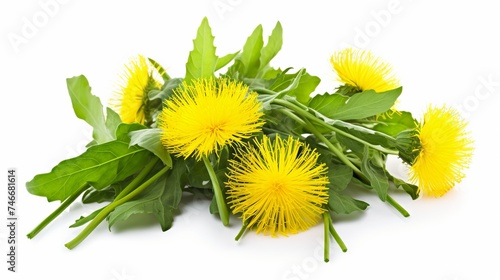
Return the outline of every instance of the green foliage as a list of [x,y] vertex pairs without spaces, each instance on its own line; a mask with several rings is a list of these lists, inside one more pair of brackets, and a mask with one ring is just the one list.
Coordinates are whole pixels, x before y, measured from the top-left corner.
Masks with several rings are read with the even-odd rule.
[[365,146],[363,160],[362,158],[361,170],[368,179],[371,185],[378,195],[382,201],[386,201],[388,193],[389,186],[389,182],[386,169],[385,168],[385,164],[381,154],[379,152],[369,148]]
[[363,119],[381,114],[389,110],[393,105],[402,92],[402,88],[401,87],[381,93],[378,93],[372,90],[363,91],[352,96],[348,97],[338,94],[330,94],[318,95],[311,99],[309,103],[309,107],[317,111],[330,119],[345,120]]
[[171,79],[170,77],[164,68],[157,62],[151,58],[148,58],[149,62],[154,66],[157,71],[161,76],[163,78],[164,82],[166,82]]
[[134,200],[126,202],[117,207],[109,216],[108,223],[110,228],[117,222],[127,220],[131,215],[138,214],[153,214],[160,224],[163,231],[168,230],[172,225],[175,210],[178,208],[182,195],[182,186],[183,188],[182,176],[185,171],[185,165],[182,159],[175,162],[172,171],[161,177],[147,188],[139,195]]
[[224,56],[218,59],[215,67],[215,71],[219,70],[231,62],[239,53],[239,50],[238,52],[232,53]]
[[228,70],[229,75],[235,78],[242,80],[245,78],[264,78],[269,71],[274,72],[272,68],[268,65],[277,54],[281,48],[283,43],[282,34],[282,25],[278,22],[272,32],[268,39],[268,43],[264,47],[263,32],[262,25],[257,26],[250,36],[247,39],[244,45],[241,53],[236,56],[234,63]]
[[148,98],[151,100],[158,100],[162,101],[167,99],[171,97],[173,94],[174,89],[178,88],[182,83],[183,79],[179,78],[173,78],[165,82],[161,90],[153,90],[148,93]]
[[417,123],[410,112],[399,111],[397,112],[391,112],[382,116],[378,118],[377,123],[373,128],[375,130],[389,135],[395,137],[400,133],[405,130],[409,130],[416,129],[416,125]]
[[114,130],[120,122],[119,116],[114,111],[107,109],[108,120],[104,114],[103,107],[100,101],[99,97],[92,95],[90,86],[85,76],[81,75],[67,79],[67,86],[74,111],[77,117],[87,122],[91,126],[93,127],[93,136],[95,143],[100,144],[114,140]]
[[205,17],[198,29],[196,38],[193,41],[194,48],[189,54],[188,60],[186,64],[186,75],[184,80],[189,82],[194,79],[214,77],[214,71],[216,67],[218,58],[216,55],[216,49],[214,45],[214,37],[212,34],[211,28],[206,17]]
[[369,204],[363,201],[355,199],[349,196],[341,194],[333,190],[329,190],[329,200],[328,205],[330,209],[334,212],[338,214],[349,214],[353,212],[366,210]]
[[260,52],[259,65],[258,72],[262,72],[267,67],[268,67],[270,62],[278,53],[281,50],[283,42],[282,36],[283,32],[280,22],[277,23],[270,36],[269,36],[267,45],[262,48]]
[[[102,105],[99,98],[92,95],[90,86],[84,75],[67,79],[68,90],[76,116],[85,121],[93,128],[93,139],[81,155],[61,162],[49,172],[37,175],[25,185],[31,194],[45,197],[49,201],[61,200],[65,208],[82,194],[82,202],[106,204],[87,216],[79,218],[71,227],[86,226],[76,238],[66,245],[70,249],[78,244],[106,218],[110,228],[136,214],[154,215],[164,232],[171,227],[185,191],[211,201],[208,211],[219,216],[226,226],[223,216],[228,206],[225,185],[230,161],[235,159],[234,153],[242,146],[226,146],[202,161],[191,158],[185,159],[171,156],[161,140],[164,132],[156,123],[156,117],[179,88],[197,79],[223,77],[246,83],[251,91],[256,92],[262,105],[265,123],[261,131],[252,136],[258,138],[266,135],[272,139],[278,134],[285,138],[290,135],[303,141],[319,154],[318,163],[327,165],[329,203],[322,206],[327,210],[324,217],[326,237],[329,233],[345,248],[331,224],[331,215],[346,215],[367,209],[368,203],[354,198],[355,189],[374,194],[407,217],[407,212],[391,198],[390,193],[399,187],[413,199],[419,198],[418,187],[390,175],[385,166],[388,155],[396,155],[410,165],[421,150],[416,132],[418,125],[410,112],[392,112],[391,109],[402,92],[402,87],[380,93],[370,90],[360,92],[358,88],[347,85],[339,86],[334,93],[317,94],[315,91],[321,80],[304,69],[290,67],[274,68],[271,63],[283,46],[283,28],[278,21],[265,43],[263,27],[259,24],[247,38],[242,49],[218,58],[211,28],[205,17],[198,28],[185,67],[185,77],[170,77],[162,66],[150,57],[149,62],[163,79],[162,89],[146,89],[147,101],[144,105],[148,120],[145,125],[122,123],[118,114]],[[63,211],[59,208],[28,236],[32,237]],[[251,137],[243,142],[253,142]]]
[[161,129],[157,128],[153,128],[149,129],[144,129],[130,132],[131,139],[130,146],[137,145],[151,152],[161,159],[166,166],[172,167],[172,159],[169,153],[164,147],[161,142],[162,133],[163,133]]
[[64,200],[77,190],[84,183],[88,183],[97,189],[102,189],[111,184],[121,181],[139,171],[149,159],[150,153],[146,150],[142,148],[134,146],[130,147],[129,142],[122,140],[116,140],[102,144],[94,145],[82,154],[77,157],[63,161],[53,168],[51,172],[37,175],[30,181],[26,184],[28,192],[35,195],[47,197],[48,201],[60,200]]

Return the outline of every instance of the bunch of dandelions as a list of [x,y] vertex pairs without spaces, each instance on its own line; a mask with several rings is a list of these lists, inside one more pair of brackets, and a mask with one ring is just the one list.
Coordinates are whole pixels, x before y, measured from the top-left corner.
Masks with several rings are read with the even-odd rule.
[[[391,195],[398,187],[415,199],[421,194],[436,197],[442,196],[462,180],[472,159],[473,143],[465,122],[452,107],[429,105],[421,120],[395,106],[402,91],[402,87],[390,64],[367,50],[345,49],[336,52],[329,58],[340,85],[329,94],[313,94],[321,79],[307,73],[305,68],[291,74],[291,68],[274,69],[269,62],[280,50],[283,41],[281,23],[276,25],[266,46],[262,45],[262,27],[257,27],[240,51],[220,57],[216,56],[210,27],[205,17],[200,26],[186,64],[186,76],[172,79],[161,65],[152,59],[139,55],[126,65],[116,92],[105,110],[99,99],[91,94],[88,82],[84,76],[68,78],[68,88],[76,115],[94,127],[93,140],[82,155],[61,162],[51,172],[37,175],[26,186],[30,193],[46,197],[49,201],[60,200],[62,204],[27,236],[32,238],[82,195],[83,204],[108,201],[107,205],[76,221],[71,227],[87,226],[66,246],[71,249],[81,243],[102,221],[107,220],[110,228],[114,224],[138,213],[154,215],[164,231],[170,228],[184,192],[199,193],[201,189],[215,203],[210,206],[211,213],[218,213],[223,224],[229,225],[229,210],[241,219],[242,227],[235,239],[240,239],[247,229],[270,236],[290,235],[307,230],[322,221],[324,232],[324,260],[329,260],[329,240],[331,235],[344,252],[348,250],[332,224],[332,217],[368,209],[368,203],[357,199],[347,190],[362,188],[376,195],[407,218],[409,214]],[[408,179],[398,179],[385,167],[388,156],[398,156],[408,168]],[[215,73],[227,65],[226,73]]]

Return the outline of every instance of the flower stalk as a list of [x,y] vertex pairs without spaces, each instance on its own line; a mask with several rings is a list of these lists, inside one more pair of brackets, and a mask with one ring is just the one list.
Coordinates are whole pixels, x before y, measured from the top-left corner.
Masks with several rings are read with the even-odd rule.
[[158,172],[131,192],[119,200],[115,200],[103,209],[97,215],[74,239],[64,245],[69,249],[73,249],[83,241],[109,214],[112,211],[117,207],[130,200],[135,197],[150,185],[167,172],[170,169],[167,165]]

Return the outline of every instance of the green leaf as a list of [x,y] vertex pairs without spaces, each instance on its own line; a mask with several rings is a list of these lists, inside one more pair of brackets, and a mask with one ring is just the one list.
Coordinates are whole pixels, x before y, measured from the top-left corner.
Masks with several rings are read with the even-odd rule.
[[101,203],[107,201],[113,201],[116,195],[117,195],[133,180],[133,176],[131,176],[126,179],[122,181],[113,184],[103,189],[96,190],[98,189],[91,188],[85,191],[82,197],[82,202],[85,204],[96,203]]
[[343,120],[362,119],[377,115],[385,112],[392,107],[402,91],[402,87],[400,87],[389,91],[378,93],[372,90],[365,91],[355,94],[351,97],[348,98],[342,95],[336,94],[315,96],[309,103],[309,107],[317,111],[323,115],[331,119]]
[[101,203],[107,201],[112,201],[116,194],[116,193],[115,189],[111,187],[107,187],[107,188],[100,190],[93,189],[93,188],[88,190],[84,193],[82,198],[82,202],[86,204],[93,203]]
[[161,142],[161,138],[163,133],[162,129],[158,128],[152,128],[150,129],[144,129],[131,132],[130,135],[131,138],[130,145],[138,145],[143,148],[147,149],[161,159],[166,166],[172,167],[172,159],[170,155]]
[[283,42],[282,34],[283,32],[282,27],[280,22],[277,23],[270,36],[269,36],[267,44],[261,50],[260,55],[259,68],[258,72],[261,72],[264,68],[268,66],[270,62],[277,54],[281,49]]
[[[305,73],[305,69],[303,68],[302,67],[296,74],[287,86],[287,87],[281,90],[277,93],[277,98],[282,98],[283,96],[292,92],[298,88],[301,78]],[[275,89],[274,89],[275,91],[277,90]]]
[[[64,200],[77,190],[79,186],[86,182],[90,184],[96,189],[102,189],[112,184],[123,180],[139,171],[147,162],[150,156],[150,152],[140,147],[134,146],[130,147],[129,142],[124,139],[119,139],[107,143],[95,145],[77,157],[63,161],[53,168],[51,172],[37,175],[30,181],[26,183],[27,190],[32,194],[46,197],[49,201],[60,200]],[[130,126],[122,126],[126,129]],[[121,125],[116,131],[120,130]]]
[[120,116],[113,110],[109,108],[106,108],[106,119],[105,124],[107,129],[112,135],[116,137],[116,131],[118,127],[122,122]]
[[320,145],[316,144],[316,140],[312,137],[306,138],[306,142],[310,144],[316,150],[320,153],[319,162],[326,163],[328,167],[327,175],[330,183],[328,184],[329,190],[339,193],[345,190],[353,180],[358,180],[353,176],[354,174],[352,168],[342,163],[339,163],[337,158],[334,159],[332,155],[327,152],[324,152],[322,147]]
[[349,98],[345,96],[338,94],[332,94],[324,93],[326,94],[319,95],[319,94],[310,99],[308,106],[324,115],[328,117],[334,112],[338,110],[347,102]]
[[[296,97],[297,100],[303,104],[308,104],[310,97],[311,93],[316,89],[320,82],[320,78],[309,74],[306,71],[306,69],[302,69],[294,74],[287,74],[279,75],[268,88],[277,92],[281,92],[285,90],[287,95]],[[286,89],[291,86],[293,83],[294,87]]]
[[336,89],[335,94],[338,94],[346,96],[351,96],[362,91],[358,87],[349,85],[347,84],[345,84],[340,86]]
[[116,130],[116,138],[117,140],[121,140],[126,142],[130,142],[130,135],[129,135],[131,132],[146,129],[147,127],[141,124],[135,123],[127,124],[124,123],[120,124]]
[[347,137],[340,134],[336,134],[335,138],[343,145],[360,157],[364,154],[363,153],[365,145],[359,142]]
[[159,99],[163,101],[170,98],[173,94],[174,93],[174,89],[178,88],[182,83],[183,79],[179,78],[174,78],[165,82],[163,86],[162,90],[153,90],[149,91],[148,96],[149,99],[152,100]]
[[164,68],[157,62],[151,58],[148,58],[148,59],[153,66],[158,72],[162,77],[164,81],[165,82],[166,82],[171,79],[170,77]]
[[354,187],[363,188],[367,190],[373,190],[373,187],[370,185],[366,184],[357,178],[353,176],[353,177],[350,183],[349,184],[350,187]]
[[[395,148],[396,144],[396,140],[392,137],[385,134],[381,132],[365,128],[365,127],[337,120],[334,120],[333,125],[337,128],[359,139],[369,143],[391,149]],[[346,136],[341,136],[346,138]]]
[[211,28],[206,17],[202,21],[198,29],[196,38],[193,41],[194,49],[190,52],[186,66],[186,72],[185,81],[189,83],[194,79],[214,77],[214,73],[218,58],[216,55],[216,49],[214,45],[214,37],[212,34]]
[[109,229],[117,222],[127,220],[132,214],[153,214],[160,224],[163,231],[165,231],[172,227],[174,212],[178,207],[182,196],[182,186],[183,188],[182,176],[185,172],[185,164],[183,160],[178,160],[174,165],[172,171],[162,176],[133,200],[125,203],[117,207],[108,217]]
[[370,182],[372,187],[377,193],[379,197],[382,201],[386,201],[388,193],[389,185],[388,177],[380,153],[376,151],[365,146],[364,151],[364,155],[362,160],[361,169],[362,173],[367,177]]
[[329,192],[329,200],[328,205],[331,210],[338,214],[349,214],[356,211],[362,211],[366,209],[369,205],[369,204],[363,201],[355,199],[349,196],[341,194],[335,191],[330,189]]
[[210,176],[203,162],[204,161],[197,161],[193,158],[189,158],[186,162],[188,173],[187,179],[190,186],[201,189],[211,189],[211,184],[208,184],[209,180],[210,180]]
[[400,111],[402,112],[395,112],[390,115],[385,115],[379,118],[377,123],[373,129],[387,134],[393,136],[397,136],[401,131],[412,129],[416,129],[417,123],[410,112]]
[[105,208],[106,207],[103,207],[96,210],[89,215],[87,216],[80,216],[80,218],[76,220],[73,224],[68,227],[72,228],[75,228],[84,225],[92,220],[98,215],[101,210]]
[[268,80],[276,78],[279,74],[283,72],[280,68],[276,69],[271,67],[267,67],[266,69],[261,71],[260,73],[261,79]]
[[252,78],[256,77],[260,66],[260,62],[261,50],[264,44],[263,39],[263,30],[262,25],[258,25],[252,33],[247,39],[242,52],[235,58],[235,63],[230,70],[235,70],[240,73],[243,77]]
[[290,135],[300,136],[303,132],[303,127],[294,120],[278,111],[272,110],[265,114],[266,128],[267,131],[277,133],[286,138]]
[[296,89],[293,90],[288,93],[288,95],[296,97],[298,101],[302,103],[303,104],[308,104],[311,95],[319,84],[321,80],[319,77],[310,75],[311,74],[305,73],[304,73],[301,78],[299,84]]
[[222,57],[218,58],[214,71],[220,70],[222,68],[232,61],[240,52],[241,51],[237,51],[237,52],[226,55]]
[[344,190],[348,185],[351,181],[353,174],[353,169],[343,164],[329,163],[328,166],[328,176],[330,183],[330,189],[340,192]]
[[[105,143],[114,139],[113,134],[115,132],[108,129],[103,111],[103,107],[98,97],[91,94],[91,88],[85,76],[81,75],[67,79],[67,86],[74,111],[77,117],[85,121],[93,127],[93,137],[97,144]],[[108,122],[109,126],[113,127],[112,125],[116,120],[116,116],[110,114],[110,118],[113,119]]]
[[406,182],[402,180],[391,176],[391,179],[395,186],[397,187],[401,187],[406,193],[410,195],[413,200],[417,199],[419,197],[419,193],[418,186],[412,184],[406,183]]

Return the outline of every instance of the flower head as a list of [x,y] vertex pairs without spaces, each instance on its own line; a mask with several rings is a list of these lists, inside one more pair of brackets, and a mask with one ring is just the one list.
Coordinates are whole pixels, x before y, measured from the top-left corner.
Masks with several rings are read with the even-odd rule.
[[326,175],[327,169],[326,165],[317,163],[319,154],[298,140],[291,137],[283,141],[278,135],[273,142],[265,134],[262,141],[254,140],[255,146],[247,145],[240,149],[236,155],[236,159],[230,162],[227,187],[228,198],[230,206],[234,214],[241,213],[244,223],[249,228],[255,226],[257,233],[261,232],[275,236],[279,234],[287,235],[303,231],[316,224],[324,211],[323,205],[328,201],[328,179]]
[[146,114],[148,98],[148,92],[153,89],[161,89],[161,84],[153,76],[153,72],[151,67],[145,57],[140,55],[130,60],[129,65],[125,65],[125,70],[122,76],[121,75],[122,82],[110,103],[113,108],[120,116],[124,123],[137,123],[144,124],[146,119]]
[[250,137],[252,133],[259,132],[264,123],[261,118],[261,104],[257,99],[257,94],[253,92],[248,93],[248,86],[225,79],[200,79],[189,85],[185,83],[175,91],[173,97],[165,101],[164,108],[158,117],[159,127],[163,129],[162,144],[171,152],[186,158],[194,154],[198,160],[219,150],[226,144],[240,143],[243,139]]
[[410,180],[418,184],[419,188],[424,194],[438,197],[443,195],[447,192],[463,179],[464,175],[463,170],[468,167],[471,160],[473,148],[472,146],[473,142],[470,137],[469,133],[465,130],[467,123],[461,119],[457,110],[443,106],[441,108],[430,106],[424,116],[424,121],[417,130],[417,134],[420,142],[420,150],[414,162],[410,168]]
[[332,55],[330,60],[331,64],[338,76],[338,80],[346,85],[353,87],[359,92],[367,90],[374,90],[377,92],[384,92],[399,87],[399,82],[392,71],[392,66],[374,55],[371,52],[363,50],[356,50],[351,48],[347,48],[337,52]]

